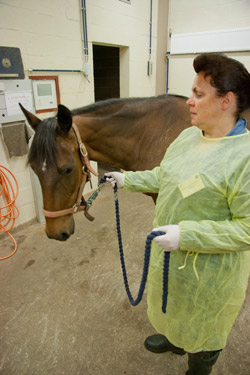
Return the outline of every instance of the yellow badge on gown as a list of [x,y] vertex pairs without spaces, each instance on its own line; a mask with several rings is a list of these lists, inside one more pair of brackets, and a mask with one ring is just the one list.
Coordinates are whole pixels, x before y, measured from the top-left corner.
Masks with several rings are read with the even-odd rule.
[[198,172],[196,174],[179,184],[178,186],[183,198],[185,198],[205,188],[205,186]]

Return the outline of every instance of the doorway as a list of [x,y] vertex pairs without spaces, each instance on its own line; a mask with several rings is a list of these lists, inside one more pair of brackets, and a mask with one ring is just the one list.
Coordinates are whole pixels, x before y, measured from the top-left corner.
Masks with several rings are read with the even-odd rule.
[[93,45],[93,55],[94,77],[95,101],[103,100],[111,98],[120,98],[120,63],[119,59],[120,51],[118,47],[111,47],[107,46]]
[[[120,50],[118,47],[114,47],[97,45],[93,45],[93,54],[94,78],[95,102],[112,98],[120,98]],[[103,163],[98,163],[98,168],[99,176],[101,179],[106,171],[118,170],[118,168],[114,168],[110,166]]]

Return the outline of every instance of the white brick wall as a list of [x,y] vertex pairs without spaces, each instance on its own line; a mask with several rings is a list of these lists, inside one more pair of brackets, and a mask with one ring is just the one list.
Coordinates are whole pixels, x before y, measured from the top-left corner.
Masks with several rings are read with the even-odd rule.
[[129,46],[129,56],[128,60],[129,68],[128,87],[123,96],[148,96],[155,95],[156,54],[157,39],[157,23],[158,1],[153,1],[152,40],[152,50],[153,72],[153,76],[147,76],[147,63],[149,56],[149,32],[150,10],[150,0],[134,0],[129,4],[116,0],[92,0],[87,2],[87,7],[89,38],[90,43],[107,43],[111,45],[124,46]]
[[[25,156],[21,157],[14,157],[10,159],[8,156],[3,159],[2,158],[4,147],[2,140],[1,139],[0,146],[1,150],[0,155],[0,163],[10,170],[16,178],[19,186],[19,191],[18,196],[16,200],[16,204],[19,209],[20,213],[19,217],[16,219],[15,226],[17,226],[33,219],[36,217],[33,192],[31,183],[29,167],[27,167],[27,161]],[[7,175],[10,179],[13,184],[14,189],[16,189],[14,182],[9,174],[3,168],[3,170]],[[1,199],[0,206],[4,205]]]
[[[192,0],[170,0],[169,21],[169,28],[171,28],[173,34],[187,33],[219,30],[246,27],[250,26],[250,0],[241,0],[237,1],[231,0],[212,0],[208,1]],[[195,74],[192,64],[195,55],[187,55],[183,56],[176,56],[170,57],[169,84],[169,93],[176,93],[189,96],[191,93],[191,88]],[[250,70],[250,52],[243,52],[239,53],[231,53],[230,57],[238,59]]]

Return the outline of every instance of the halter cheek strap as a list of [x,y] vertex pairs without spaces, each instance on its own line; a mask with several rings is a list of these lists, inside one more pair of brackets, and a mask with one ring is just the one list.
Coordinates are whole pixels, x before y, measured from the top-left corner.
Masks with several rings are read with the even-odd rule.
[[[79,131],[76,125],[73,123],[72,127],[75,133],[77,140],[80,152],[82,163],[84,168],[85,168],[94,175],[98,177],[98,173],[91,167],[90,162],[88,157],[88,153],[86,147],[82,141],[81,138]],[[89,177],[90,179],[90,176]]]
[[80,153],[80,157],[83,165],[82,170],[83,173],[82,180],[78,193],[76,203],[70,208],[62,210],[56,211],[48,211],[43,208],[43,213],[45,217],[54,218],[60,217],[62,216],[76,213],[80,211],[84,211],[84,213],[88,220],[92,221],[94,219],[88,212],[89,207],[90,207],[83,197],[83,191],[85,186],[87,182],[91,180],[91,173],[98,177],[98,173],[91,167],[89,159],[87,150],[84,144],[81,139],[79,131],[76,125],[73,123],[72,127],[75,133]]

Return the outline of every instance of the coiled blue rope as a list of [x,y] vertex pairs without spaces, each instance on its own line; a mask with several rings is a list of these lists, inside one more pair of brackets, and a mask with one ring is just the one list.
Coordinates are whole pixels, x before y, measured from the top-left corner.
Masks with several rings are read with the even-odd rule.
[[[122,238],[120,223],[120,218],[118,197],[117,190],[117,186],[115,183],[114,190],[115,201],[116,221],[116,225],[120,255],[120,259],[124,282],[126,292],[128,296],[131,305],[134,306],[138,305],[142,299],[146,284],[148,273],[149,265],[151,250],[151,243],[153,239],[157,236],[166,234],[165,232],[159,231],[154,231],[149,234],[146,239],[144,257],[144,263],[141,281],[137,297],[136,299],[133,298],[129,287],[124,257]],[[162,312],[166,313],[167,300],[168,296],[168,280],[169,270],[170,252],[164,252],[163,280],[162,308]],[[97,191],[93,193],[87,202],[90,206],[93,200],[97,197],[98,193],[108,177],[104,176],[99,182]]]

